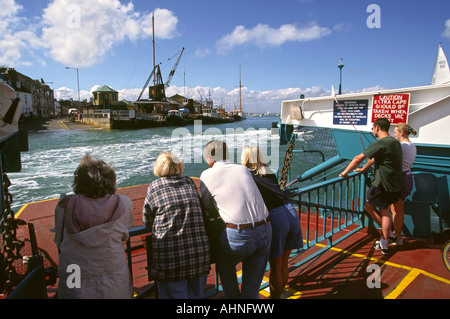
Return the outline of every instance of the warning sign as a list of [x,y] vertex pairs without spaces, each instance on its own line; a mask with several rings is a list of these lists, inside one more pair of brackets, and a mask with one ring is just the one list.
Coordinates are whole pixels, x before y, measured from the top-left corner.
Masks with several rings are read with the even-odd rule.
[[333,117],[333,124],[346,125],[367,125],[368,104],[368,100],[347,100],[343,101],[339,101],[339,105],[335,100],[334,102]]
[[374,95],[373,99],[372,116],[372,123],[379,118],[386,118],[390,120],[391,124],[403,123],[407,123],[408,112],[409,108],[410,94],[409,93],[405,94],[400,94],[378,95]]

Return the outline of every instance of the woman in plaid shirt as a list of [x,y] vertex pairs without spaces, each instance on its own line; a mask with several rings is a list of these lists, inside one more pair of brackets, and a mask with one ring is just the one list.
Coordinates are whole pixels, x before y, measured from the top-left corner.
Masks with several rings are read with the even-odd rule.
[[207,275],[210,270],[210,251],[208,238],[205,231],[202,215],[202,211],[198,192],[195,183],[188,177],[181,176],[184,169],[183,163],[174,154],[163,151],[155,162],[154,174],[160,178],[154,181],[149,185],[143,208],[143,221],[145,225],[152,228],[152,246],[153,264],[149,266],[149,272],[155,277],[161,299],[196,299],[204,297]]

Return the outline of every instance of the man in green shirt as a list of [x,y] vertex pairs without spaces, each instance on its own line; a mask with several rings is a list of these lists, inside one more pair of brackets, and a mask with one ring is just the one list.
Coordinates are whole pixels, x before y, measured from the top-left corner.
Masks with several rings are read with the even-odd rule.
[[[374,142],[362,153],[356,156],[339,176],[348,177],[349,172],[353,170],[358,171],[363,171],[375,163],[375,177],[371,187],[367,190],[365,209],[370,215],[382,228],[382,236],[380,240],[375,242],[375,248],[379,250],[384,254],[389,253],[388,244],[388,239],[392,224],[390,210],[390,205],[396,202],[401,195],[402,177],[402,150],[401,145],[398,140],[388,134],[390,123],[387,118],[381,118],[374,121],[372,130],[375,138],[379,138]],[[362,169],[355,169],[367,158],[369,159],[366,164]]]

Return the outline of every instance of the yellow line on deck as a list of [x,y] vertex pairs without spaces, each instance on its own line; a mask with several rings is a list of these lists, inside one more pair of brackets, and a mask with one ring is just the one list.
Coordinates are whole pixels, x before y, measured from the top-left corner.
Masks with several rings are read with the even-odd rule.
[[[450,284],[450,280],[446,279],[430,273],[426,271],[419,269],[386,261],[371,257],[366,256],[361,254],[357,254],[338,248],[333,247],[329,249],[332,250],[349,255],[360,258],[372,261],[394,267],[402,269],[409,270],[409,272],[396,288],[387,295],[384,299],[393,299],[397,298],[418,275],[421,274],[444,283]],[[326,245],[320,244],[315,245],[321,247],[326,247]]]
[[389,293],[385,298],[386,299],[396,299],[408,286],[418,275],[422,273],[420,270],[414,268],[410,271],[394,290]]
[[[302,293],[298,291],[292,289],[288,287],[285,287],[281,295],[281,299],[298,299],[300,298]],[[266,288],[261,290],[260,289],[260,294],[268,298],[270,297],[270,286]],[[270,279],[264,276],[263,278],[263,282],[268,284],[269,280]]]
[[52,198],[54,199],[49,199],[33,202],[24,204],[20,209],[15,215],[15,218],[19,218],[20,214],[26,209],[28,205],[37,203],[49,201],[52,201],[58,198]]
[[[409,270],[412,270],[413,268],[408,266],[402,265],[401,265],[387,261],[382,260],[377,258],[365,256],[365,255],[353,253],[345,250],[334,247],[333,247],[329,249],[332,250],[339,252],[356,257],[376,262],[376,263],[380,263],[384,264],[398,268]],[[320,244],[316,244],[316,246],[322,247],[326,247],[326,245]]]

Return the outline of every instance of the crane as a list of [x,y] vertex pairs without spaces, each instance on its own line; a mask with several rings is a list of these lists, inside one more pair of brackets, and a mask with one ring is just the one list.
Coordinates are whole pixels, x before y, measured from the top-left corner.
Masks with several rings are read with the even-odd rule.
[[145,84],[141,91],[141,92],[137,100],[139,101],[141,98],[146,88],[152,77],[155,72],[156,66],[152,71]]
[[159,64],[157,64],[149,76],[144,86],[141,91],[140,96],[139,94],[138,100],[140,100],[152,77],[155,76],[155,86],[158,85],[162,84],[162,78]]
[[177,60],[169,74],[168,78],[165,84],[165,88],[167,88],[169,85],[175,72],[182,55],[184,50],[184,47],[183,47],[179,55]]
[[165,84],[163,84],[162,76],[161,73],[160,68],[160,64],[155,65],[154,69],[153,69],[139,95],[138,100],[140,100],[152,77],[154,77],[154,87],[164,85],[164,89],[168,87],[173,76],[175,72],[181,57],[184,50],[184,46],[179,55],[177,60],[169,74],[169,76]]
[[201,94],[199,89],[197,89],[198,92],[200,97],[200,101],[203,106],[203,98]]

